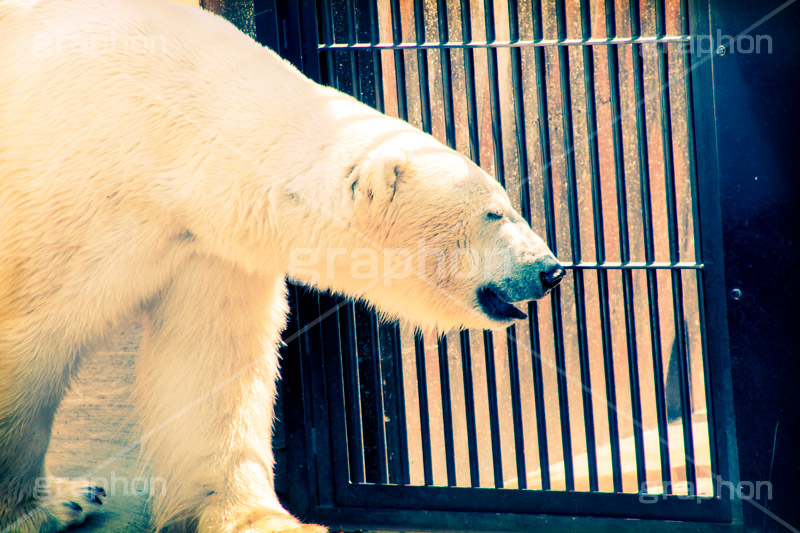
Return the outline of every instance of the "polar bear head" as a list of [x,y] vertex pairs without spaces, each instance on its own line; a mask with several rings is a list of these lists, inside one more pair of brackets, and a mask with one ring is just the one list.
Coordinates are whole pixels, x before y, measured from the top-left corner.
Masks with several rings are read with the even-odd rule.
[[545,243],[513,208],[504,189],[469,159],[414,129],[391,135],[361,152],[343,171],[338,191],[330,194],[339,197],[340,224],[330,224],[323,232],[336,238],[324,240],[328,246],[317,256],[304,264],[295,257],[294,267],[313,267],[315,279],[310,280],[297,268],[289,273],[296,278],[344,294],[364,299],[390,318],[406,318],[423,328],[436,327],[441,331],[455,327],[494,328],[505,326],[526,315],[511,303],[542,298],[561,281],[565,272]]

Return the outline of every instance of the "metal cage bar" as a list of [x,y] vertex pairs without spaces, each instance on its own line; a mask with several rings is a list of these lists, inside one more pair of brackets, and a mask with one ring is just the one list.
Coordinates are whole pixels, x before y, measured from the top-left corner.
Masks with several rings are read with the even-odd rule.
[[[472,362],[470,336],[470,331],[461,331],[459,335],[460,339],[461,353],[461,360],[464,394],[466,429],[467,427],[467,440],[468,450],[470,483],[472,487],[480,487],[480,470],[479,463],[477,429],[475,413],[474,384],[472,373]],[[491,340],[486,340],[486,334],[484,331],[484,346],[491,346]]]
[[[524,95],[522,85],[522,70],[521,51],[517,48],[509,49],[513,92],[516,140],[519,163],[520,187],[520,211],[523,218],[530,224],[531,218],[529,177],[525,123]],[[507,330],[507,347],[510,379],[516,470],[519,489],[527,488],[527,478],[521,392],[518,355],[517,351],[516,326],[512,325]],[[511,40],[519,40],[519,10],[517,0],[510,0],[508,4],[509,36]],[[534,312],[529,306],[528,312],[529,316]],[[531,328],[539,326],[530,322]]]
[[[471,371],[470,337],[468,332],[460,332],[460,342],[465,400],[465,414],[469,463],[470,484],[474,487],[480,486],[480,474],[477,444],[477,430],[475,418],[473,386]],[[469,145],[470,157],[476,164],[480,164],[480,156],[474,66],[474,50],[464,50],[463,61],[464,65]],[[462,37],[471,38],[470,0],[460,0],[461,12],[461,25]],[[486,337],[484,332],[484,343],[486,343]]]
[[525,443],[523,431],[523,416],[518,357],[516,337],[516,328],[510,327],[507,331],[507,344],[512,415],[513,427],[515,460],[517,480],[517,487],[521,489],[527,489],[527,477],[525,453]]
[[[441,75],[446,144],[451,148],[456,148],[456,135],[453,114],[453,98],[451,76],[451,49],[442,48],[439,53],[441,65]],[[449,35],[447,11],[445,3],[445,0],[437,0],[438,30],[440,40],[446,41]]]
[[382,112],[385,110],[382,69],[381,50],[375,46],[379,43],[379,22],[377,16],[376,7],[373,2],[368,2],[368,9],[369,30],[371,50],[371,66],[373,70],[373,82],[375,89],[375,108]]
[[[417,65],[419,76],[419,85],[421,105],[421,114],[422,128],[427,134],[432,132],[428,71],[427,50],[423,47],[417,47]],[[413,0],[414,11],[415,31],[417,43],[420,44],[425,41],[425,27],[422,0]]]
[[[646,270],[650,321],[651,345],[654,374],[655,396],[660,449],[662,483],[665,491],[670,494],[672,490],[665,393],[664,386],[663,363],[661,347],[660,317],[658,305],[658,284],[655,270]],[[645,255],[646,262],[654,261],[654,251],[652,221],[648,146],[645,103],[643,54],[640,45],[632,44],[634,91],[636,102],[636,121],[643,228]],[[639,0],[631,0],[629,11],[631,30],[632,35],[640,35]]]
[[[630,250],[628,228],[627,198],[625,176],[625,166],[621,120],[619,76],[619,46],[613,46],[608,49],[607,62],[610,102],[612,117],[612,130],[618,223],[620,234],[619,242],[621,263],[630,262]],[[636,326],[634,310],[633,282],[631,269],[623,269],[621,273],[626,332],[629,375],[628,383],[630,391],[638,488],[643,489],[647,484],[642,419],[641,396],[639,381],[638,352],[636,341]],[[610,36],[616,35],[616,25],[614,0],[605,0],[605,15],[606,33]]]
[[[691,207],[694,219],[693,224],[694,258],[696,263],[703,264],[704,241],[701,229],[703,221],[699,203],[700,194],[698,183],[698,166],[696,154],[697,150],[694,125],[695,121],[694,111],[693,76],[694,67],[691,53],[683,55],[685,105],[687,112],[687,141],[689,157],[689,184],[691,192]],[[711,367],[708,360],[709,352],[705,297],[705,278],[703,270],[697,272],[696,279],[699,317],[702,345],[703,368],[708,372]],[[716,473],[720,472],[719,464],[716,447],[718,441],[716,433],[715,413],[712,404],[711,379],[704,379],[705,388],[706,408],[708,415],[708,422],[709,440],[711,445],[710,462],[711,472]],[[689,32],[689,9],[688,0],[681,0],[680,6],[683,16],[681,20],[681,31]],[[719,493],[719,476],[715,474],[712,478],[712,494],[716,497]]]
[[[564,140],[569,220],[571,243],[571,254],[574,262],[581,262],[580,225],[578,207],[577,181],[575,164],[573,123],[569,52],[565,46],[557,49],[561,93],[562,127]],[[588,464],[589,487],[591,491],[598,491],[597,456],[595,438],[594,418],[586,323],[584,280],[582,270],[573,270],[573,285],[577,328],[585,435]],[[557,33],[560,39],[566,36],[565,6],[558,1],[555,8]]]
[[405,407],[406,403],[403,370],[403,355],[401,349],[400,331],[397,324],[386,324],[381,326],[381,342],[387,344],[385,351],[389,353],[386,366],[391,369],[384,377],[386,424],[387,454],[389,482],[407,486],[410,482],[407,424]]
[[[491,445],[494,483],[495,488],[503,488],[504,484],[500,438],[499,419],[497,396],[497,381],[496,376],[494,351],[492,342],[487,342],[485,352],[486,377]],[[491,341],[491,337],[487,336],[487,340]]]
[[[501,114],[497,62],[497,48],[486,48],[487,58],[488,78],[494,171],[494,175],[501,185],[505,188],[505,166],[503,152],[502,118]],[[495,486],[500,489],[503,485],[503,474],[496,391],[496,385],[494,363],[493,334],[489,331],[484,331],[484,337],[486,370],[491,442],[493,474]],[[483,8],[485,33],[487,41],[493,41],[495,37],[494,5],[493,0],[484,0]]]
[[[599,269],[597,274],[605,384],[610,447],[611,453],[613,491],[622,493],[622,479],[616,394],[616,383],[614,373],[613,349],[611,340],[608,277],[606,269]],[[595,95],[594,52],[593,47],[583,47],[584,87],[586,106],[586,126],[589,137],[589,153],[591,174],[593,218],[595,241],[595,253],[598,264],[605,262],[605,244],[599,154],[597,139],[597,120],[594,102]],[[591,14],[588,0],[581,0],[580,5],[582,38],[591,36]]]
[[542,490],[550,490],[551,486],[550,471],[550,464],[547,437],[546,407],[544,397],[544,390],[538,322],[538,305],[532,302],[529,306],[529,328],[530,336],[532,372],[537,428],[537,442]]
[[[691,401],[689,387],[688,355],[684,320],[683,289],[681,272],[672,269],[671,274],[675,328],[675,350],[678,360],[679,390],[681,405],[686,478],[689,495],[695,495],[697,483],[692,425]],[[679,262],[680,254],[679,231],[677,217],[677,209],[672,131],[671,106],[669,90],[668,49],[660,42],[657,46],[658,67],[658,82],[660,86],[661,128],[664,164],[665,186],[667,194],[666,208],[667,212],[670,262]],[[656,22],[656,31],[659,35],[664,34],[666,29],[664,0],[655,0]]]
[[452,407],[450,389],[450,377],[449,370],[447,341],[446,337],[441,337],[438,342],[438,350],[441,394],[443,417],[443,425],[445,449],[447,478],[448,486],[457,486],[455,459],[455,450],[453,434],[453,424]]
[[340,319],[343,343],[342,348],[343,370],[345,385],[348,438],[350,477],[351,481],[357,483],[365,483],[365,463],[363,443],[360,384],[358,368],[358,351],[356,343],[355,310],[354,304],[348,302],[340,311]]
[[[349,46],[345,51],[348,56],[349,60],[351,81],[353,94],[355,97],[362,101],[364,100],[364,94],[362,90],[359,63],[360,63],[359,56],[355,49]],[[357,39],[356,32],[355,9],[353,4],[353,0],[345,0],[346,4],[346,10],[345,14],[347,38],[348,45],[355,44]]]
[[[534,59],[536,76],[541,160],[544,166],[543,190],[546,225],[546,240],[550,249],[557,249],[557,240],[555,226],[552,171],[549,164],[551,160],[546,81],[546,62],[543,48],[536,48]],[[553,322],[553,331],[555,339],[555,359],[558,376],[558,398],[561,427],[562,445],[565,476],[566,490],[574,490],[574,473],[572,461],[572,450],[569,417],[569,402],[567,389],[563,337],[560,319],[561,315],[560,288],[556,287],[551,294],[551,307]],[[541,1],[535,0],[532,3],[533,28],[534,38],[542,38],[542,16]]]
[[[408,119],[406,87],[405,82],[406,78],[405,71],[405,59],[404,52],[398,48],[394,48],[393,53],[396,84],[395,88],[397,96],[398,115],[403,121]],[[395,44],[402,42],[402,21],[399,0],[391,0],[390,5],[393,40]]]
[[[480,154],[478,129],[476,91],[475,86],[474,59],[474,49],[463,49],[463,58],[466,95],[468,136],[470,158],[478,165],[480,165]],[[471,25],[470,3],[469,0],[460,0],[462,37],[465,39],[471,39],[472,32]]]
[[418,331],[414,331],[414,343],[418,396],[420,423],[421,443],[423,466],[423,475],[424,483],[427,487],[433,485],[433,475],[431,441],[430,420],[428,408],[429,397],[428,393],[425,354],[424,339]]
[[[500,102],[497,62],[497,49],[493,47],[486,48],[488,72],[490,109],[494,164],[494,176],[505,188],[505,168],[503,156],[503,143]],[[487,40],[493,41],[495,36],[495,28],[493,0],[484,0],[484,10],[485,32]]]
[[686,35],[659,37],[644,36],[627,38],[600,39],[596,38],[586,39],[545,39],[523,40],[470,41],[452,42],[380,43],[373,45],[366,43],[347,44],[343,43],[321,44],[319,50],[328,50],[367,49],[374,47],[383,50],[409,50],[449,48],[454,49],[503,48],[591,46],[607,46],[641,44],[670,43],[688,43],[691,37]]
[[368,328],[368,355],[372,376],[369,390],[372,398],[374,420],[371,425],[374,429],[374,437],[376,445],[375,454],[375,467],[377,471],[377,482],[386,484],[389,480],[389,463],[387,450],[386,421],[384,390],[383,382],[384,376],[378,321],[376,315],[370,314]]

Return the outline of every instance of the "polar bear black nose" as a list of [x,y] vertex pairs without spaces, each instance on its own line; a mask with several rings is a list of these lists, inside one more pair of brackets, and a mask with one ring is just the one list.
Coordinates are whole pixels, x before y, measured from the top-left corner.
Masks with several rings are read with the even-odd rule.
[[556,264],[547,270],[540,273],[540,277],[542,282],[543,288],[547,291],[552,289],[557,286],[565,275],[566,271],[557,264]]

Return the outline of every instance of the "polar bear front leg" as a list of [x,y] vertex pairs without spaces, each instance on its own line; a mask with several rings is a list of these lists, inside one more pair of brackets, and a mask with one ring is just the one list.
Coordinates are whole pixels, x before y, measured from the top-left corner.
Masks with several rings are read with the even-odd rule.
[[144,456],[151,462],[153,478],[163,478],[163,490],[151,495],[153,525],[157,530],[166,526],[197,527],[197,531],[324,532],[325,528],[301,524],[282,508],[274,492],[271,440],[276,379],[278,375],[278,346],[287,311],[283,273],[268,276],[245,273],[230,263],[207,257],[196,257],[187,264],[148,311],[149,316],[142,342],[137,381],[137,396],[142,415]]
[[73,525],[81,523],[91,514],[99,512],[106,495],[103,488],[84,480],[69,480],[49,475],[45,466],[45,455],[49,444],[54,416],[72,374],[75,359],[41,340],[35,350],[26,352],[0,340],[0,533],[51,533],[63,531]]

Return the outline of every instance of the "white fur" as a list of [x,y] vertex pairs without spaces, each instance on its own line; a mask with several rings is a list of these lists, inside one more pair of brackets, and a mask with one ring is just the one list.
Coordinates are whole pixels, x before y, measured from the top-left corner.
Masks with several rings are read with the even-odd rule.
[[[94,349],[127,316],[141,310],[148,317],[136,382],[147,455],[155,474],[166,479],[167,493],[153,500],[153,525],[194,524],[200,531],[322,531],[318,526],[301,526],[280,507],[272,486],[271,423],[280,334],[286,320],[284,276],[369,301],[388,316],[408,318],[426,327],[488,327],[503,325],[482,313],[476,302],[475,289],[502,274],[486,267],[467,277],[440,276],[413,258],[414,274],[391,280],[389,248],[418,252],[421,241],[447,251],[499,247],[515,263],[530,263],[550,252],[513,210],[503,190],[471,162],[400,121],[386,117],[344,95],[318,85],[214,15],[161,1],[93,0],[0,0],[0,388],[0,526],[17,531],[59,531],[84,517],[63,514],[75,498],[71,492],[47,503],[33,498],[33,483],[46,474],[44,461],[53,415],[83,354]],[[352,273],[353,254],[374,252],[378,271],[369,281]],[[507,215],[502,223],[488,223],[482,213],[497,208]]]

